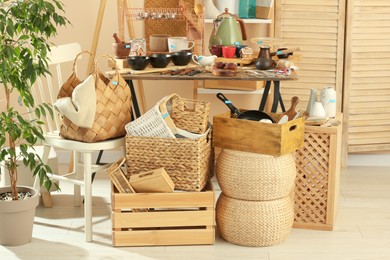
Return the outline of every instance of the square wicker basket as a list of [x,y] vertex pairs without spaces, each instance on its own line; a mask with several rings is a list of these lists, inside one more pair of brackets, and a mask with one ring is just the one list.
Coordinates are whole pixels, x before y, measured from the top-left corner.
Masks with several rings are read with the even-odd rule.
[[156,137],[126,136],[126,159],[127,171],[129,176],[151,170],[163,167],[171,178],[175,184],[175,190],[192,191],[201,191],[214,174],[214,150],[212,144],[212,131],[210,128],[203,136],[197,139],[183,138],[160,138]]

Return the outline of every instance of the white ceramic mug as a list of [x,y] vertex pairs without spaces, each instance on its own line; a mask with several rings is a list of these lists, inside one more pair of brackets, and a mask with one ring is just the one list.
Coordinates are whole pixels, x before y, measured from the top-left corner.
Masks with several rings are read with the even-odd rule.
[[194,41],[190,41],[185,37],[169,37],[168,40],[168,44],[169,52],[176,52],[184,50],[190,50],[194,48],[195,44],[195,42]]

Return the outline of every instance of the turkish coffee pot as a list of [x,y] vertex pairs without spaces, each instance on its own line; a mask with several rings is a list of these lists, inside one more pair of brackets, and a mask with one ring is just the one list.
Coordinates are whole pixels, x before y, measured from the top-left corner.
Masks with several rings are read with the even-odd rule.
[[275,62],[271,59],[270,47],[268,46],[261,46],[260,49],[258,57],[259,58],[255,61],[255,65],[257,69],[262,70],[267,70],[272,68],[275,66]]
[[209,44],[209,48],[214,45],[222,45],[226,46],[233,45],[241,45],[243,40],[247,39],[244,21],[236,16],[228,12],[228,8],[225,8],[225,12],[217,16],[217,17],[213,22],[214,26],[210,37]]

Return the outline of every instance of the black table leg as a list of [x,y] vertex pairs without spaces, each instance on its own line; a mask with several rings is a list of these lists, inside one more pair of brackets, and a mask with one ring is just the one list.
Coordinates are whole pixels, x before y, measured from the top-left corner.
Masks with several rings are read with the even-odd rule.
[[265,86],[263,94],[259,108],[259,111],[264,111],[265,106],[269,92],[270,91],[271,81],[267,81]]
[[126,80],[127,84],[129,85],[132,97],[132,101],[135,115],[136,119],[137,118],[141,116],[139,107],[137,99],[136,94],[132,80]]

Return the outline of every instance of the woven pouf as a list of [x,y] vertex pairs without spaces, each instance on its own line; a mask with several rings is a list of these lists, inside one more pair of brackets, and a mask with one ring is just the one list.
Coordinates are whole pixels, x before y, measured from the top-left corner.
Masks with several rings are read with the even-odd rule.
[[220,187],[224,194],[230,197],[238,199],[258,201],[278,199],[287,196],[295,185],[296,171],[295,159],[293,153],[277,157],[273,156],[254,153],[244,152],[233,150],[223,149],[218,158],[216,172],[216,176]]
[[231,243],[243,246],[248,246],[259,247],[276,245],[286,240],[292,229],[294,217],[293,204],[293,200],[291,196],[271,201],[248,201],[231,198],[221,193],[216,206],[216,220],[218,229],[221,237]]

